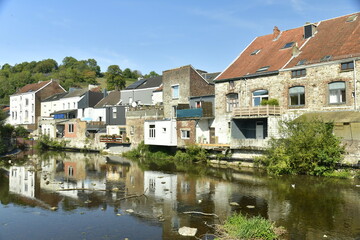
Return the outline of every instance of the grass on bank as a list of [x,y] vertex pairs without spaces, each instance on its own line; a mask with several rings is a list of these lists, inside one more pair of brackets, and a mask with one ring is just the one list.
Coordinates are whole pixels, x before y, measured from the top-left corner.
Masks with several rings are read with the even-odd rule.
[[217,234],[220,236],[216,239],[224,240],[237,239],[243,239],[248,240],[252,239],[272,240],[277,239],[286,231],[282,228],[276,228],[273,223],[259,216],[249,218],[239,213],[236,213],[227,219],[224,224],[217,227]]

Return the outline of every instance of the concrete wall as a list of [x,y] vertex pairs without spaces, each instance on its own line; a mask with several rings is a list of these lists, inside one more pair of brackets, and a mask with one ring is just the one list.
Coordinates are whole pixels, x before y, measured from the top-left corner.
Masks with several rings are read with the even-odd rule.
[[[177,125],[175,120],[148,120],[144,122],[144,143],[148,145],[170,146],[177,146],[177,136],[176,127]],[[150,137],[150,127],[151,125],[155,127],[155,137]]]

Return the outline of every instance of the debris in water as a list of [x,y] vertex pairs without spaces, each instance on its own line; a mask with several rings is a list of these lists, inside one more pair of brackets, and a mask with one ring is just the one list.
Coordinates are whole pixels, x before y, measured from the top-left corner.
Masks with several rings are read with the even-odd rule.
[[197,232],[197,228],[183,227],[178,230],[178,231],[180,235],[185,236],[195,236],[196,232]]

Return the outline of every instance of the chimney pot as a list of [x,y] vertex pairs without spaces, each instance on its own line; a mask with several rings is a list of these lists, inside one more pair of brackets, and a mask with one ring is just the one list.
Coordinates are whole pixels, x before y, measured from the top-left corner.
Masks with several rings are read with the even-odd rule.
[[273,40],[277,40],[278,36],[279,38],[280,32],[280,31],[278,27],[276,25],[273,30]]

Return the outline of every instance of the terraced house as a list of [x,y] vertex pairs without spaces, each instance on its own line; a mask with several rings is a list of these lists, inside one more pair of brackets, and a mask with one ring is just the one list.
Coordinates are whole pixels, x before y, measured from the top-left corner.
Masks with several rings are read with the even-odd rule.
[[355,153],[360,145],[360,115],[359,110],[360,98],[360,85],[358,81],[360,66],[360,22],[359,13],[352,14],[314,23],[306,23],[303,27],[282,31],[275,27],[272,34],[256,37],[241,53],[215,80],[215,92],[216,102],[214,128],[217,143],[230,144],[230,148],[260,148],[265,147],[269,137],[277,137],[279,120],[293,119],[302,115],[311,117],[316,116],[335,123],[335,134],[341,136],[347,144],[348,151]]

